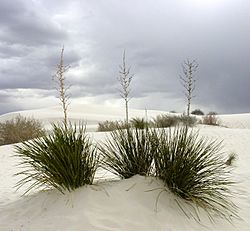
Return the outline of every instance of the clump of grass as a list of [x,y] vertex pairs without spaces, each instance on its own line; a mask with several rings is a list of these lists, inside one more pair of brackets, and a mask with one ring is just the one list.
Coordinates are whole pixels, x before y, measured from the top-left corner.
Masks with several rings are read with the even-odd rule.
[[165,128],[173,126],[176,126],[179,122],[179,120],[177,116],[167,115],[161,114],[163,115],[158,115],[152,122],[153,127],[160,128]]
[[193,126],[196,124],[197,120],[194,116],[189,116],[183,115],[179,116],[167,115],[159,115],[151,122],[151,126],[157,128],[166,128],[175,126],[180,125],[189,126]]
[[25,169],[16,174],[24,176],[17,184],[18,189],[19,188],[25,185],[29,185],[26,193],[35,188],[56,188],[62,193],[66,190],[70,191],[87,184],[92,184],[99,160],[97,154],[96,149],[92,146],[91,142],[86,133],[83,125],[76,126],[68,125],[67,130],[63,124],[59,125],[53,124],[53,131],[50,135],[35,139],[35,140],[24,142],[20,145],[16,145],[16,156],[20,158],[20,166]]
[[[107,120],[103,122],[99,122],[98,125],[97,131],[100,132],[106,132],[113,131],[119,129],[119,128],[124,129],[128,127],[126,123],[122,121],[109,121]],[[130,125],[129,126],[130,128]]]
[[209,112],[207,115],[203,116],[202,120],[202,124],[215,126],[219,126],[220,125],[218,117],[217,118],[217,113],[215,112]]
[[107,170],[124,179],[129,178],[137,174],[145,176],[149,175],[152,169],[153,156],[155,152],[156,146],[148,129],[144,130],[136,128],[134,129],[119,129],[111,132],[110,136],[99,148],[103,158],[102,167]]
[[155,134],[158,145],[158,149],[154,160],[155,164],[156,176],[163,181],[166,187],[176,195],[184,199],[188,202],[194,203],[197,207],[201,207],[208,212],[209,217],[213,218],[214,213],[226,219],[230,220],[232,215],[236,215],[235,205],[230,200],[231,192],[228,187],[234,183],[230,179],[230,171],[225,164],[224,160],[221,156],[221,151],[222,145],[216,141],[212,141],[202,138],[203,139],[198,138],[198,133],[190,132],[187,127],[178,127],[173,130],[162,130]]
[[0,124],[0,145],[3,145],[16,143],[43,136],[45,135],[45,131],[43,128],[41,122],[33,118],[29,118],[19,115],[14,118],[1,123]]
[[191,114],[196,115],[204,115],[204,112],[203,111],[199,109],[196,109],[192,111]]
[[233,153],[230,153],[227,160],[226,160],[225,164],[229,166],[233,166],[232,165],[235,161],[237,157],[236,153],[232,152]]
[[197,122],[197,121],[196,117],[192,116],[182,115],[178,117],[177,117],[179,121],[178,120],[178,125],[180,124],[184,126],[188,126],[190,127],[194,126]]
[[143,118],[135,117],[137,118],[132,118],[130,121],[131,127],[139,129],[145,129],[149,127],[149,123]]

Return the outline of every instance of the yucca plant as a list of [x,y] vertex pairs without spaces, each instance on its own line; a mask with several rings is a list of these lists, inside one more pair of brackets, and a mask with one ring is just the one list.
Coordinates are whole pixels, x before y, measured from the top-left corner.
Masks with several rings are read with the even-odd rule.
[[132,118],[130,121],[131,126],[134,128],[141,129],[145,129],[149,127],[149,123],[143,118],[135,117],[136,118]]
[[222,143],[215,141],[217,140],[211,141],[205,138],[199,138],[197,133],[192,132],[186,127],[175,127],[177,128],[155,132],[155,136],[158,143],[158,150],[155,156],[155,164],[156,176],[163,181],[166,187],[175,194],[196,206],[201,207],[208,212],[209,217],[212,218],[214,213],[230,220],[232,216],[236,216],[236,209],[234,204],[229,200],[232,195],[229,186],[234,183],[230,180],[230,171],[225,164],[225,161],[222,156]]
[[35,140],[28,141],[16,146],[16,156],[20,158],[20,166],[24,169],[16,174],[24,176],[17,184],[18,189],[26,184],[30,186],[26,189],[26,193],[32,189],[41,187],[58,189],[62,193],[66,190],[70,191],[87,184],[92,184],[97,167],[99,159],[97,155],[96,148],[92,145],[90,140],[85,131],[85,127],[82,125],[77,126],[69,125],[66,130],[64,124],[54,124],[52,133],[50,135],[35,139]]
[[161,114],[163,115],[159,115],[152,121],[152,125],[157,128],[165,128],[173,126],[176,126],[180,121],[178,116],[167,115]]
[[102,167],[120,177],[121,178],[129,178],[137,174],[145,176],[149,175],[152,169],[153,156],[156,150],[156,146],[153,141],[149,129],[144,129],[146,130],[136,128],[134,129],[120,129],[112,131],[109,138],[107,138],[106,142],[100,145],[99,149],[103,158],[102,163]]

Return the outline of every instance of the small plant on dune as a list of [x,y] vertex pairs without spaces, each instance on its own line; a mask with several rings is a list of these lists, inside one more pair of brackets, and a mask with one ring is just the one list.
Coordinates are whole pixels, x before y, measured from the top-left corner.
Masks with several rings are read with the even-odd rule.
[[56,188],[62,193],[66,190],[70,191],[87,184],[92,184],[99,160],[97,154],[96,149],[92,146],[91,142],[86,133],[83,125],[76,126],[68,125],[67,129],[65,128],[65,124],[59,125],[54,124],[52,134],[41,138],[38,138],[32,141],[24,142],[20,145],[16,146],[16,156],[20,158],[20,166],[25,169],[16,174],[24,176],[17,184],[18,189],[19,188],[25,185],[29,185],[26,193],[32,189],[41,187],[48,188]]
[[145,176],[149,175],[152,169],[153,154],[154,156],[156,146],[148,129],[144,130],[135,128],[136,129],[119,129],[111,132],[110,137],[99,148],[100,151],[103,158],[102,165],[103,168],[113,173],[121,178],[129,178],[137,174]]
[[193,116],[181,115],[182,116],[164,115],[159,115],[151,122],[151,126],[157,128],[166,128],[175,126],[180,125],[189,126],[193,126],[197,123],[197,119]]
[[[176,127],[173,131],[169,130],[168,131],[164,130],[155,133],[158,143],[158,150],[155,156],[155,162],[156,176],[163,181],[166,187],[176,195],[184,199],[192,205],[197,206],[197,211],[199,207],[203,208],[208,214],[209,218],[213,220],[214,213],[229,220],[234,216],[237,217],[235,205],[230,200],[231,192],[228,187],[234,183],[230,179],[230,171],[225,164],[225,160],[221,156],[221,151],[222,145],[216,141],[210,141],[204,138],[200,139],[198,137],[198,133],[190,132],[187,127]],[[197,215],[199,220],[198,212],[193,213],[194,219]]]
[[173,126],[176,126],[179,122],[179,120],[177,116],[167,115],[158,115],[152,122],[153,127],[160,128],[165,128]]
[[45,135],[45,131],[43,128],[41,122],[33,118],[27,118],[20,115],[19,115],[14,118],[1,123],[0,124],[0,137],[1,141],[0,143],[1,145],[10,144],[16,143],[29,140],[29,139],[33,139]]
[[103,132],[116,130],[118,126],[119,126],[117,121],[106,121],[102,122],[99,122],[98,125],[97,131],[99,132]]
[[124,129],[131,126],[129,123],[127,126],[127,123],[122,121],[109,121],[107,120],[103,122],[99,122],[98,125],[97,131],[100,132],[106,132],[115,130],[120,129]]
[[217,113],[215,112],[209,112],[208,114],[204,116],[202,120],[202,124],[208,125],[219,126],[220,122],[219,124],[219,118],[218,120]]
[[196,109],[192,111],[191,114],[196,115],[204,115],[204,112],[203,111],[199,109]]
[[132,118],[130,121],[131,126],[134,128],[141,129],[145,129],[149,127],[149,123],[143,118],[135,117],[137,118]]
[[236,153],[232,152],[233,153],[230,153],[227,160],[226,160],[225,164],[229,166],[233,166],[232,165],[235,161],[237,157]]
[[197,122],[197,121],[196,117],[192,116],[182,115],[178,117],[179,122],[177,123],[182,125],[185,126],[190,126],[188,127],[194,126]]

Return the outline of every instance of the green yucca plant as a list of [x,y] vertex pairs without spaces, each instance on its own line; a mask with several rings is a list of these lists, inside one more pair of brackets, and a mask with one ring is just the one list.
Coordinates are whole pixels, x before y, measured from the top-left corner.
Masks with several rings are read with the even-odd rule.
[[212,218],[214,213],[230,220],[232,216],[236,216],[236,206],[230,201],[231,193],[229,186],[234,183],[230,180],[230,171],[227,167],[221,153],[222,146],[220,142],[214,141],[210,141],[204,138],[198,138],[198,134],[188,130],[188,127],[177,127],[173,130],[161,130],[157,132],[155,130],[155,136],[158,143],[158,149],[154,159],[155,164],[156,176],[162,180],[168,189],[178,196],[190,202],[194,203],[197,207],[201,207],[207,211],[210,218]]
[[132,118],[130,121],[131,126],[134,128],[141,129],[145,129],[149,127],[149,123],[143,118],[135,117],[136,118]]
[[100,151],[103,158],[102,163],[102,167],[118,176],[122,178],[129,178],[137,174],[146,176],[150,174],[152,168],[153,154],[154,156],[156,146],[151,138],[152,137],[148,129],[144,130],[136,128],[134,129],[119,129],[111,132],[110,136],[99,148]]
[[28,184],[29,186],[26,193],[32,189],[41,187],[50,188],[55,188],[62,192],[65,190],[71,191],[86,184],[92,184],[99,160],[97,154],[95,147],[92,146],[91,142],[86,133],[83,125],[76,126],[68,125],[66,130],[63,124],[59,125],[54,124],[52,133],[50,135],[35,139],[35,140],[28,141],[16,146],[16,156],[20,157],[20,166],[25,169],[16,174],[24,176],[17,184],[18,188]]
[[175,126],[179,123],[179,119],[178,116],[167,115],[161,114],[163,115],[159,115],[153,120],[152,125],[157,128],[165,128],[173,126]]

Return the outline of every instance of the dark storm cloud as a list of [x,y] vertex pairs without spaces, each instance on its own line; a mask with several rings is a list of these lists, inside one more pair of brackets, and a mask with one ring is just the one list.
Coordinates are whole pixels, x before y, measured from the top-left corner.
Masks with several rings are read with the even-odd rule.
[[[119,0],[79,1],[39,1],[17,0],[14,5],[12,1],[2,0],[0,8],[0,89],[35,89],[52,89],[51,78],[59,58],[61,46],[65,44],[65,63],[72,66],[67,74],[68,83],[73,85],[71,92],[72,97],[95,96],[100,100],[102,95],[111,95],[115,98],[119,98],[119,86],[117,79],[122,58],[122,51],[126,49],[127,66],[131,66],[131,73],[135,75],[131,84],[132,105],[143,107],[148,103],[153,109],[177,110],[183,110],[185,103],[185,99],[179,79],[181,72],[181,63],[188,58],[197,60],[199,68],[196,74],[197,84],[194,103],[198,107],[221,112],[249,112],[250,91],[246,88],[250,85],[250,71],[248,67],[250,58],[249,46],[250,34],[249,24],[250,18],[250,4],[247,0],[239,1],[227,0],[214,1],[206,4],[193,0],[182,0],[173,1],[133,0],[123,1]],[[48,94],[54,94],[51,90]]]
[[1,1],[0,14],[0,24],[1,28],[0,37],[1,41],[4,41],[9,44],[20,44],[30,46],[41,46],[45,44],[55,43],[59,40],[66,39],[66,34],[61,27],[54,22],[43,10],[39,4],[35,4],[35,1],[20,0],[14,1],[16,2],[3,0]]

